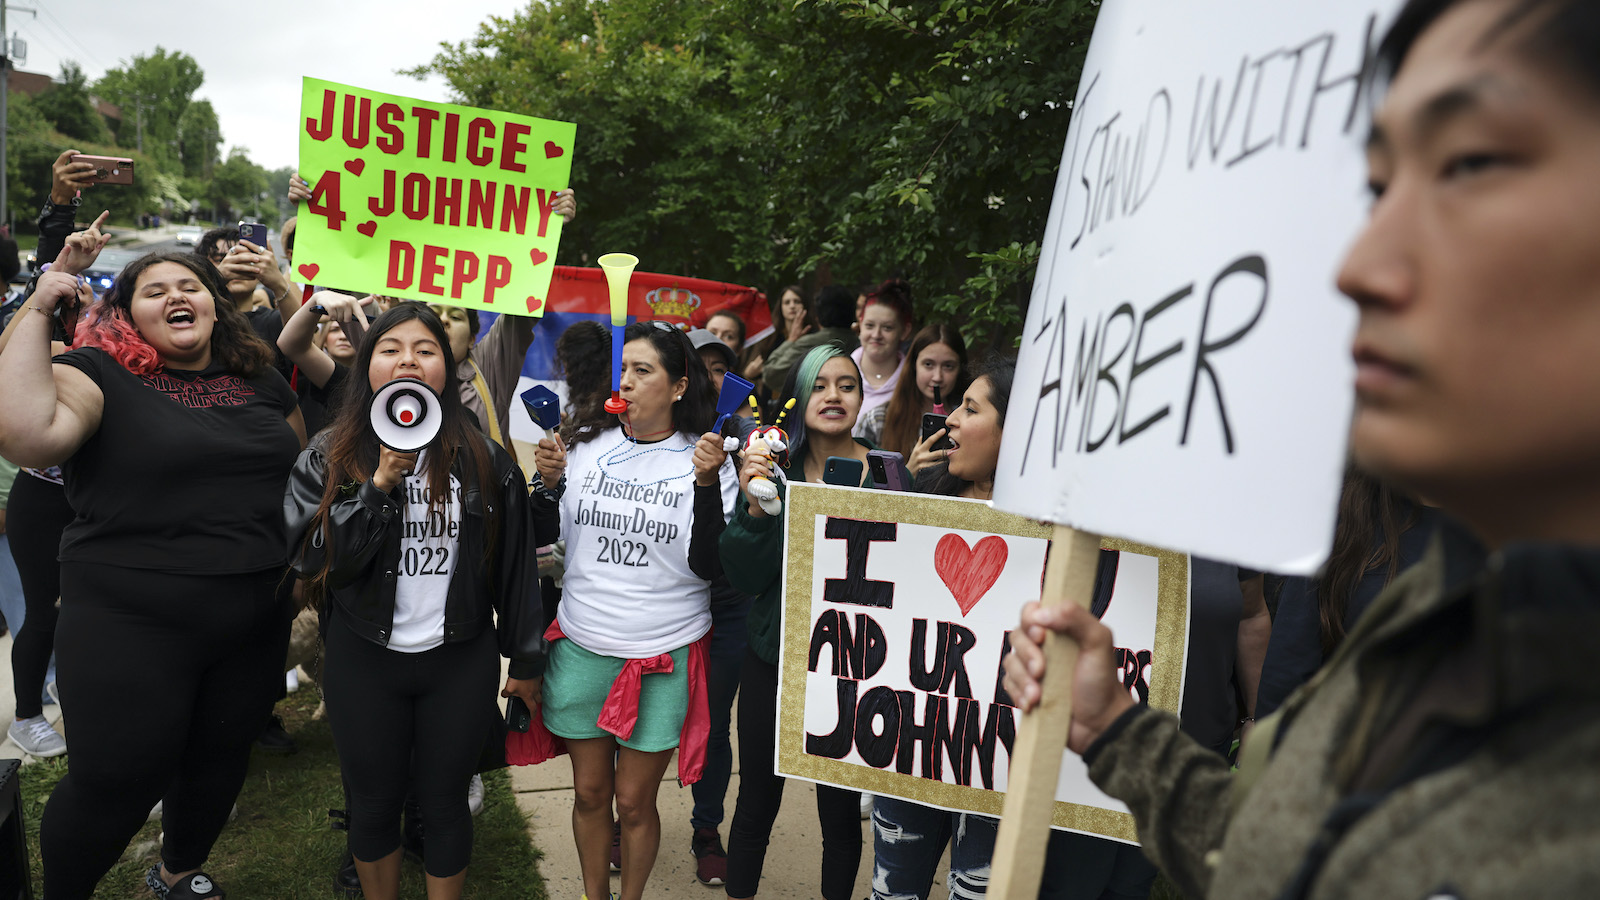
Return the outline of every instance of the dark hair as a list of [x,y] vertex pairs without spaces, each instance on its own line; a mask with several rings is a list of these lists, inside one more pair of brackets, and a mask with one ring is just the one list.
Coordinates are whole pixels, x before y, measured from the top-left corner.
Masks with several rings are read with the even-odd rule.
[[914,324],[914,318],[911,286],[902,279],[891,278],[884,281],[874,290],[867,293],[865,308],[875,305],[883,305],[894,311],[900,319],[903,327]]
[[808,438],[805,425],[805,414],[815,382],[823,366],[835,359],[844,359],[855,369],[858,385],[862,380],[860,370],[852,356],[837,342],[829,342],[813,348],[794,365],[785,379],[779,396],[775,402],[772,423],[776,424],[784,406],[792,398],[796,405],[783,420],[782,427],[788,436],[789,458],[793,461],[803,460]]
[[236,243],[242,238],[239,229],[235,226],[225,226],[211,229],[205,232],[197,244],[195,250],[195,254],[203,258],[209,258],[221,242]]
[[1330,656],[1345,636],[1344,620],[1348,603],[1367,572],[1387,567],[1386,584],[1398,574],[1401,561],[1400,542],[1402,534],[1417,523],[1417,507],[1405,496],[1351,465],[1346,468],[1332,550],[1315,585],[1319,615],[1319,638],[1324,660]]
[[560,434],[565,443],[572,444],[578,422],[599,422],[605,418],[603,404],[609,398],[611,357],[610,335],[607,327],[594,320],[582,320],[568,327],[557,340],[556,352],[557,368],[567,382],[567,408],[563,414]]
[[[1523,42],[1522,52],[1534,63],[1552,65],[1571,76],[1593,93],[1600,95],[1600,20],[1600,5],[1590,0],[1519,0],[1483,37],[1480,43],[1486,45],[1519,25],[1536,17],[1543,16]],[[1378,75],[1385,80],[1395,78],[1419,38],[1445,14],[1460,4],[1462,0],[1410,0],[1400,11],[1377,51]]]
[[[990,354],[972,370],[969,386],[981,379],[987,379],[989,400],[996,409],[1000,426],[1004,427],[1015,376],[1016,361],[1013,357]],[[970,487],[973,483],[949,473],[947,461],[926,468],[916,476],[914,487],[915,492],[952,496],[958,496]]]
[[786,336],[787,322],[782,315],[782,299],[784,294],[792,291],[798,296],[805,311],[804,321],[806,325],[815,328],[820,328],[821,324],[818,319],[816,298],[808,298],[799,284],[792,284],[784,287],[777,293],[773,301],[773,312],[772,317],[781,338]]
[[923,410],[923,398],[916,384],[916,369],[920,355],[928,348],[936,344],[948,345],[958,356],[958,369],[955,382],[944,395],[947,401],[959,402],[967,383],[968,354],[964,340],[955,328],[947,324],[937,323],[926,326],[916,334],[906,355],[893,393],[886,405],[880,443],[883,449],[894,451],[909,459],[913,449],[920,439],[920,426]]
[[[339,395],[339,412],[328,430],[325,448],[326,470],[323,497],[305,538],[308,543],[321,537],[332,503],[344,492],[345,486],[370,480],[379,462],[379,441],[372,428],[368,409],[374,394],[368,377],[375,349],[384,333],[408,321],[422,322],[439,344],[444,362],[445,384],[440,394],[442,418],[440,435],[426,453],[426,478],[436,505],[442,506],[450,494],[451,469],[460,463],[463,486],[478,484],[479,512],[485,516],[488,538],[485,543],[485,564],[497,542],[498,516],[483,498],[491,496],[494,472],[489,440],[474,424],[461,400],[457,368],[441,319],[422,303],[409,301],[397,304],[373,321]],[[315,586],[325,584],[331,555],[321,570],[309,579]]]
[[[471,307],[457,307],[450,304],[442,304],[435,301],[429,301],[430,303],[454,309],[461,309],[466,315],[471,337],[475,342],[480,329],[480,321],[477,310]],[[365,296],[366,292],[355,292],[355,296]],[[469,342],[469,356],[471,351],[472,342]]]
[[[213,361],[232,374],[251,378],[271,366],[274,360],[273,349],[257,335],[247,319],[237,310],[225,288],[225,280],[215,266],[204,255],[184,253],[153,253],[136,259],[121,270],[98,306],[97,324],[81,344],[91,346],[101,346],[98,332],[104,330],[107,335],[116,327],[106,319],[119,320],[137,335],[132,323],[131,306],[139,277],[151,267],[165,263],[175,263],[189,269],[212,296],[215,320],[210,342]],[[118,358],[126,366],[128,361]]]
[[[696,439],[715,425],[715,392],[707,369],[684,332],[668,323],[648,321],[631,323],[624,331],[624,344],[643,339],[650,341],[657,353],[663,370],[671,381],[687,376],[688,383],[681,399],[672,405],[672,423],[674,431]],[[604,412],[602,408],[598,417],[590,413],[581,418],[575,415],[571,424],[571,436],[566,443],[570,446],[595,438],[602,429],[620,426],[619,416]],[[620,365],[620,360],[611,360],[608,351],[604,356],[612,366]]]
[[719,317],[724,317],[732,319],[736,323],[738,330],[738,341],[742,351],[747,333],[745,322],[739,314],[731,309],[721,309],[711,314],[706,320],[707,326],[712,319]]
[[825,287],[818,293],[815,305],[817,318],[822,328],[849,327],[855,320],[855,298],[845,287],[838,285],[830,285]]

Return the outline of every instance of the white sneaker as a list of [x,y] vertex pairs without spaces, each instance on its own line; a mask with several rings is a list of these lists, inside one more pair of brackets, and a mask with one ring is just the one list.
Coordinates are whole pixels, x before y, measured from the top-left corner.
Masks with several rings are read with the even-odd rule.
[[14,721],[8,731],[10,738],[24,751],[32,756],[44,758],[60,756],[68,752],[65,740],[42,715]]
[[870,793],[864,792],[860,795],[860,819],[867,820],[871,818],[873,809],[874,795]]
[[286,671],[285,677],[287,693],[295,693],[299,688],[299,681],[297,669],[292,668]]
[[485,790],[481,775],[474,774],[469,782],[468,795],[469,810],[472,816],[476,817],[483,811]]

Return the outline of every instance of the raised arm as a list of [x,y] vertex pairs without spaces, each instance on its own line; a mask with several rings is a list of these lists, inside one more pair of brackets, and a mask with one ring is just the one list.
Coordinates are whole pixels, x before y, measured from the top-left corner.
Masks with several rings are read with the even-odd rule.
[[68,366],[54,366],[51,361],[51,329],[56,306],[76,296],[77,277],[53,270],[41,276],[37,289],[16,316],[19,320],[0,356],[0,384],[7,386],[0,393],[0,455],[21,465],[36,467],[57,465],[72,455],[99,426],[104,397],[96,384],[83,372]]
[[316,347],[313,339],[324,310],[331,320],[341,322],[341,326],[357,315],[365,315],[363,307],[371,302],[371,297],[360,299],[328,290],[316,295],[315,302],[305,303],[289,318],[277,341],[278,349],[308,378],[319,388],[326,386],[337,365],[323,349]]
[[36,258],[40,264],[55,261],[67,237],[72,234],[75,226],[75,214],[80,202],[77,195],[82,191],[93,187],[97,183],[94,177],[95,165],[85,162],[73,162],[72,158],[81,153],[75,149],[67,149],[61,153],[52,165],[52,183],[48,201],[37,221],[41,239],[36,249]]

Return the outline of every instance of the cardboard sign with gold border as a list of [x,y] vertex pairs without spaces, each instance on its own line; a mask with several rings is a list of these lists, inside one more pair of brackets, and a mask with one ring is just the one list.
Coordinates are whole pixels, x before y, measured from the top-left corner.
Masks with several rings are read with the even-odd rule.
[[[870,609],[825,603],[816,587],[822,583],[816,572],[818,517],[902,524],[1050,541],[1051,526],[994,510],[988,503],[925,495],[791,483],[785,513],[785,553],[782,638],[778,704],[777,771],[783,775],[898,798],[936,807],[999,817],[1004,799],[1004,792],[951,783],[897,772],[893,763],[882,768],[806,753],[806,723],[809,650],[817,615],[828,609],[868,612],[883,619],[897,614],[893,609]],[[1180,703],[1187,639],[1189,575],[1188,556],[1108,537],[1101,547],[1155,559],[1155,626],[1148,680],[1148,702],[1155,707],[1176,712]],[[1103,798],[1105,803],[1056,801],[1053,826],[1135,843],[1134,822],[1123,806],[1089,786],[1086,790]],[[1013,626],[1023,603],[1039,598],[1037,583],[1029,596],[984,597],[983,603],[1003,602],[1012,608],[1006,620]],[[995,769],[1001,771],[1010,759],[1001,747],[996,749]],[[1085,796],[1081,785],[1075,796]]]

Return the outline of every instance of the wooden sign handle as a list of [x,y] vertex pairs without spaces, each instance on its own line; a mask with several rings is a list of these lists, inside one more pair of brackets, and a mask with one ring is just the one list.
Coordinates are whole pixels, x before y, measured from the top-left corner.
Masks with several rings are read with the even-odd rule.
[[[1039,704],[1020,720],[1011,761],[1002,818],[997,834],[988,896],[997,900],[1033,900],[1038,896],[1054,809],[1062,755],[1071,718],[1071,696],[1078,644],[1060,634],[1050,633],[1043,648],[1047,666]],[[1099,535],[1057,525],[1052,536],[1051,552],[1046,566],[1041,605],[1056,606],[1071,602],[1091,606],[1101,541]]]

